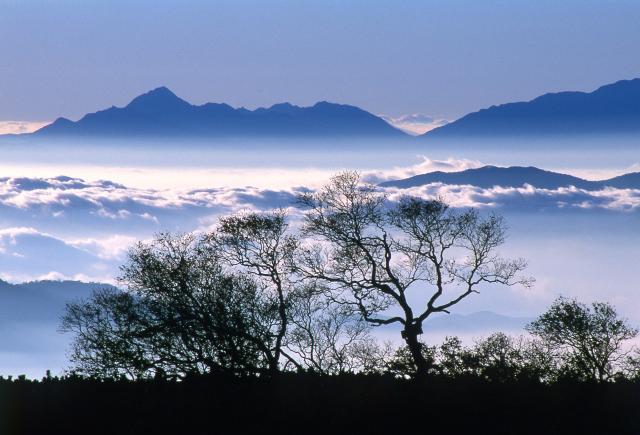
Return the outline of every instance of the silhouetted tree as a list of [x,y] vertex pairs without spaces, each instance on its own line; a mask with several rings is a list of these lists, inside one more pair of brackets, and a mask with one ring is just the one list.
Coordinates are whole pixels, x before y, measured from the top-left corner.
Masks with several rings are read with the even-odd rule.
[[639,330],[629,325],[628,321],[619,317],[614,307],[607,303],[595,302],[590,307],[571,299],[558,298],[547,311],[536,320],[527,326],[527,330],[551,346],[563,351],[562,357],[565,371],[569,374],[588,380],[604,381],[610,379],[615,373],[621,369],[621,364],[626,356],[623,346],[624,342],[636,336]]
[[[374,325],[402,324],[402,334],[413,359],[418,374],[427,374],[430,367],[418,338],[422,331],[423,322],[433,313],[444,312],[474,293],[478,293],[482,285],[497,283],[508,285],[530,282],[517,276],[526,267],[523,260],[508,261],[497,257],[494,250],[504,242],[505,226],[500,217],[493,215],[483,217],[475,210],[459,211],[449,208],[443,201],[405,198],[396,203],[391,202],[373,186],[362,185],[358,173],[346,172],[332,178],[328,184],[314,193],[301,195],[301,203],[308,208],[303,229],[305,235],[315,238],[316,243],[301,250],[297,260],[299,269],[307,278],[320,281],[332,287],[331,297],[334,301],[357,308],[364,320]],[[417,311],[409,302],[410,291],[423,291],[421,306]],[[393,307],[400,314],[387,317],[380,315]]]
[[470,352],[463,347],[461,340],[457,337],[448,336],[439,347],[438,352],[438,372],[446,376],[453,378],[470,373],[471,370],[469,361],[471,357]]
[[369,335],[355,342],[351,347],[350,352],[350,356],[352,363],[353,371],[366,374],[380,374],[388,372],[389,363],[394,353],[392,342],[388,341],[378,341],[373,337]]
[[636,381],[640,381],[640,348],[634,347],[632,351],[628,354],[624,360],[623,365],[623,370],[622,372],[625,378]]
[[287,341],[287,346],[306,368],[319,373],[332,374],[357,371],[366,367],[360,367],[368,364],[360,358],[366,358],[365,349],[366,344],[371,345],[369,333],[370,326],[355,312],[350,307],[333,303],[314,287],[309,286],[300,288],[293,306],[291,321],[292,328]]
[[[414,355],[410,348],[406,344],[396,349],[393,355],[387,362],[385,366],[385,371],[399,378],[410,378],[416,376],[418,369]],[[419,341],[420,350],[422,359],[426,362],[428,368],[426,372],[421,373],[421,375],[432,375],[439,374],[438,366],[436,362],[437,350],[437,346],[429,346]]]
[[192,235],[176,236],[162,234],[148,244],[140,243],[130,250],[127,264],[123,266],[120,282],[126,290],[102,290],[95,293],[91,299],[69,304],[62,322],[62,330],[75,333],[71,358],[77,372],[93,376],[142,378],[156,376],[183,377],[189,374],[228,371],[235,373],[254,373],[271,365],[273,342],[271,328],[278,318],[277,304],[264,295],[252,280],[235,274],[224,273],[217,257],[202,240]]
[[254,276],[263,290],[269,293],[269,297],[273,297],[278,316],[278,324],[272,327],[273,345],[269,350],[269,369],[273,374],[280,369],[280,356],[285,355],[289,363],[299,366],[298,362],[285,352],[285,342],[291,315],[291,308],[295,297],[295,286],[291,279],[293,255],[298,245],[298,239],[288,232],[288,225],[285,211],[275,211],[268,213],[247,213],[233,215],[221,218],[216,231],[206,237],[221,259],[236,270]]
[[501,332],[497,332],[477,342],[473,348],[468,351],[466,365],[470,371],[474,372],[481,377],[491,381],[512,382],[521,379],[526,379],[534,381],[549,381],[554,374],[554,361],[553,354],[539,342],[534,340],[528,340],[522,337],[511,337]]

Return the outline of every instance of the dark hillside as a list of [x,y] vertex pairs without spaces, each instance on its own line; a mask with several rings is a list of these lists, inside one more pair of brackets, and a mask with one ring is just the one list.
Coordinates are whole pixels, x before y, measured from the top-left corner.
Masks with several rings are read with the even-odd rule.
[[398,380],[390,377],[345,375],[332,377],[285,374],[274,380],[251,378],[242,379],[221,377],[193,378],[180,383],[157,381],[134,382],[126,381],[59,380],[0,382],[0,432],[4,434],[150,434],[154,433],[201,434],[279,433],[302,434],[390,434],[413,433],[484,434],[640,434],[640,421],[637,417],[637,406],[640,402],[640,383],[590,384],[562,383],[549,386],[533,383],[488,383],[475,378],[452,380],[432,379],[421,383]]

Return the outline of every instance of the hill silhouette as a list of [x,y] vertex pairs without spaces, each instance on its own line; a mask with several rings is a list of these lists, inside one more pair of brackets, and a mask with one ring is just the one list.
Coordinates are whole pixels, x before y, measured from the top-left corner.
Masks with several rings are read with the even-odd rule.
[[453,122],[428,132],[420,137],[427,139],[466,137],[504,137],[589,134],[640,134],[640,78],[625,80],[603,86],[592,92],[569,92],[549,93],[527,102],[516,102],[493,106],[467,115]]
[[112,287],[111,285],[102,283],[89,283],[68,280],[64,281],[50,280],[33,281],[17,284],[9,283],[0,279],[0,324],[13,324],[23,322],[32,322],[57,324],[67,302],[81,298],[85,298],[91,295],[92,291],[99,288]]
[[75,123],[62,117],[32,134],[40,138],[59,137],[163,137],[171,136],[205,137],[233,136],[311,137],[324,136],[369,137],[403,137],[407,135],[380,118],[357,107],[321,101],[310,107],[301,107],[286,103],[276,104],[270,107],[253,110],[232,107],[226,104],[208,103],[201,105],[193,105],[177,96],[166,87],[160,87],[135,98],[123,108],[114,107],[88,114]]
[[640,189],[640,173],[631,173],[605,180],[592,181],[569,175],[540,169],[535,167],[521,167],[517,166],[509,167],[483,166],[483,167],[456,172],[444,172],[438,171],[418,175],[404,179],[382,182],[380,186],[387,187],[409,188],[434,183],[440,183],[454,185],[471,185],[483,188],[490,188],[495,186],[508,187],[520,187],[526,184],[545,189],[555,189],[572,186],[587,190],[598,190],[608,187],[627,189]]

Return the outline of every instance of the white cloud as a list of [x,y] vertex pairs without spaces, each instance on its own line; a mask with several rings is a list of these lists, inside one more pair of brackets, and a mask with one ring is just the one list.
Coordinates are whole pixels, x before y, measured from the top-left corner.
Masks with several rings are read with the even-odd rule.
[[[69,177],[57,177],[49,179],[5,178],[0,180],[0,235],[0,263],[5,274],[35,277],[45,276],[53,271],[67,277],[82,275],[93,278],[115,277],[119,265],[125,260],[127,248],[138,240],[150,238],[159,231],[189,231],[210,229],[220,215],[243,210],[264,210],[281,207],[290,209],[295,221],[303,211],[296,209],[295,196],[304,188],[273,190],[251,187],[237,188],[169,189],[162,190],[131,188],[105,181],[90,182]],[[607,188],[597,191],[588,191],[575,188],[542,189],[527,185],[517,188],[495,187],[486,189],[467,185],[448,185],[435,183],[408,189],[386,188],[390,201],[406,195],[428,198],[442,197],[454,207],[475,207],[483,209],[496,209],[502,212],[541,212],[557,214],[630,213],[640,210],[640,190]],[[364,178],[371,182],[404,177],[437,169],[453,171],[478,166],[479,162],[451,159],[439,161],[424,158],[420,164],[407,168],[397,168],[389,171],[364,173]]]
[[564,212],[597,210],[624,212],[640,210],[640,190],[607,188],[597,191],[591,191],[570,187],[564,187],[556,189],[543,189],[528,185],[520,187],[495,187],[487,189],[468,185],[446,185],[439,182],[406,189],[392,188],[387,188],[390,200],[396,200],[404,195],[428,198],[442,198],[452,206],[457,207],[498,208],[515,211],[529,210],[530,211]]
[[414,165],[406,167],[397,167],[388,170],[370,171],[363,172],[363,178],[365,182],[377,184],[385,181],[402,179],[430,172],[438,171],[447,172],[456,172],[483,166],[481,162],[476,160],[458,159],[451,157],[445,160],[431,159],[425,156],[418,156],[421,161]]
[[568,174],[589,180],[605,180],[619,176],[635,172],[640,172],[640,163],[635,163],[626,167],[612,168],[569,168],[563,167],[551,168],[556,172]]
[[189,189],[153,189],[131,188],[107,181],[90,182],[75,178],[64,177],[46,178],[0,178],[0,210],[3,226],[29,226],[57,234],[65,233],[82,234],[88,237],[94,237],[98,234],[130,233],[141,234],[167,229],[189,230],[196,226],[201,218],[214,214],[227,213],[240,209],[265,209],[291,206],[299,189],[293,188],[279,190],[261,189],[256,187]]
[[410,134],[415,135],[420,135],[441,126],[445,125],[450,122],[445,119],[435,118],[429,115],[421,113],[412,114],[395,117],[384,115],[379,116],[393,126]]
[[[7,254],[10,246],[15,246],[17,242],[17,237],[28,235],[32,236],[37,235],[45,237],[50,237],[49,235],[42,233],[38,232],[35,228],[25,227],[10,227],[0,229],[0,253]],[[10,254],[16,254],[15,252]]]
[[[0,178],[0,207],[1,225],[10,228],[0,231],[0,249],[5,249],[17,233],[24,236],[37,230],[40,235],[53,235],[70,240],[104,240],[115,235],[142,238],[161,230],[190,231],[205,225],[219,215],[242,210],[261,210],[296,207],[296,194],[307,189],[301,187],[278,190],[262,189],[256,187],[189,189],[152,189],[130,188],[106,181],[91,182],[64,177],[50,179]],[[498,207],[505,210],[522,210],[591,211],[595,210],[634,211],[640,206],[640,190],[606,188],[598,191],[587,191],[570,187],[550,190],[527,186],[516,188],[495,187],[488,189],[471,186],[448,185],[434,183],[409,189],[387,188],[391,199],[404,195],[445,198],[451,205],[459,207]],[[423,161],[414,166],[383,171],[372,171],[363,173],[364,180],[373,183],[407,177],[436,170],[457,171],[483,165],[476,161],[451,159],[434,160],[423,157]],[[79,241],[75,246],[83,246]],[[100,256],[110,256],[102,252]]]
[[0,121],[0,134],[19,134],[30,133],[39,129],[51,123],[48,121]]
[[70,279],[108,278],[113,276],[121,259],[117,255],[120,249],[119,245],[123,244],[128,240],[124,237],[116,237],[100,241],[95,241],[92,245],[88,240],[84,243],[70,242],[45,232],[29,227],[8,227],[0,230],[0,253],[1,277],[6,280],[19,281],[38,279],[59,279],[63,276]]
[[82,273],[72,274],[64,274],[57,271],[48,271],[50,272],[40,274],[20,273],[12,273],[0,272],[0,280],[2,280],[14,284],[18,284],[28,282],[48,280],[55,281],[78,281],[86,283],[99,283],[117,285],[117,281],[110,275],[87,275]]
[[137,237],[118,234],[112,236],[100,239],[92,238],[81,239],[68,241],[67,243],[73,246],[95,254],[99,258],[107,260],[119,260],[123,258],[129,248],[138,241]]

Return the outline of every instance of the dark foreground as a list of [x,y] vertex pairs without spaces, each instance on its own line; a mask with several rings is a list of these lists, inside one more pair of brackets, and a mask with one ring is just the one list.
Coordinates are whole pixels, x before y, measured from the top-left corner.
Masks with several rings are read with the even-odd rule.
[[221,376],[191,379],[178,383],[163,381],[134,382],[48,379],[41,382],[0,380],[0,434],[150,434],[161,433],[190,434],[286,433],[295,434],[420,434],[434,433],[459,434],[640,434],[640,382],[603,384],[566,383],[550,386],[525,383],[489,383],[474,379],[459,379],[452,381],[433,379],[420,382],[399,381],[390,377],[349,375],[329,377],[288,374],[272,380],[250,378],[240,379]]

